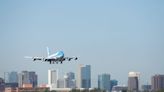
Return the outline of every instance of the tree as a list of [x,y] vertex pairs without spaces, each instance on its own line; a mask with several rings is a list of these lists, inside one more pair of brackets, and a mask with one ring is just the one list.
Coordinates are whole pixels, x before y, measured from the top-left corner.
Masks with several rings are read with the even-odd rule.
[[73,89],[69,92],[80,92],[80,90],[78,89]]
[[89,92],[107,92],[105,90],[101,90],[100,88],[95,88]]
[[164,92],[164,89],[160,90],[156,92]]
[[47,88],[44,92],[50,92]]
[[54,89],[53,91],[49,91],[52,92],[56,92]]

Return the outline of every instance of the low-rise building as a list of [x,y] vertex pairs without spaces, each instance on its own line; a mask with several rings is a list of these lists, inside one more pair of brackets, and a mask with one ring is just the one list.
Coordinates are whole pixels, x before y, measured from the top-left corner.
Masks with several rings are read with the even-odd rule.
[[49,88],[45,87],[41,87],[33,88],[26,87],[28,88],[17,88],[7,87],[6,89],[5,87],[5,92],[42,92],[49,91]]

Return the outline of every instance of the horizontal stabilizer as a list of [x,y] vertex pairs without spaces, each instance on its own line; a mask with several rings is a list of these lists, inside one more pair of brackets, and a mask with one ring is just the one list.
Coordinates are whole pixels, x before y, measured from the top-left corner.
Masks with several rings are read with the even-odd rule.
[[26,58],[32,58],[34,57],[28,56],[23,57]]

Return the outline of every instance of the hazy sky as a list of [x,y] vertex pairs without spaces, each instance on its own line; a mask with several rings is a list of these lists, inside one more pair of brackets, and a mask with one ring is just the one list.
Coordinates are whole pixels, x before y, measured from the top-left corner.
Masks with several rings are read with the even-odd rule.
[[[0,76],[3,77],[3,72],[17,71],[19,72],[23,70],[36,71],[39,76],[39,83],[47,83],[47,69],[57,69],[58,67],[61,77],[66,72],[72,71],[76,73],[78,64],[90,64],[92,68],[92,83],[96,86],[98,74],[107,73],[111,74],[111,78],[119,80],[119,84],[127,84],[128,71],[134,71],[141,72],[141,82],[144,83],[150,82],[150,77],[155,74],[164,74],[164,0],[92,0],[47,0],[43,1],[39,0],[0,0],[0,72]],[[40,62],[32,62],[32,60],[22,58],[25,56],[46,56],[46,46],[49,46],[52,54],[59,50],[63,50],[65,52],[65,56],[78,56],[79,60],[76,62],[66,62],[63,64],[52,64]]]

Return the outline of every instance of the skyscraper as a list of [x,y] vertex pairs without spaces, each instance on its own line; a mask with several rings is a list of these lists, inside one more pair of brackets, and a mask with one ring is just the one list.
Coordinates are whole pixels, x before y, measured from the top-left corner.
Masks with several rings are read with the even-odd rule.
[[35,72],[31,71],[29,73],[29,81],[31,85],[32,83],[33,88],[36,87],[37,87],[37,83],[38,85],[37,81],[38,83],[37,78],[38,77]]
[[0,92],[4,92],[5,88],[5,82],[3,78],[0,78]]
[[64,79],[63,78],[59,78],[57,81],[57,88],[64,88],[65,84],[64,86]]
[[72,72],[68,72],[70,73],[66,73],[64,77],[64,87],[67,88],[75,88],[76,86],[76,85],[75,81],[76,83],[75,78],[75,74]]
[[18,75],[18,86],[21,87],[23,86],[23,75],[24,74],[20,73]]
[[118,84],[118,81],[116,80],[110,80],[110,92],[112,91],[112,88]]
[[145,84],[147,85],[143,85],[141,86],[142,92],[151,92],[151,85]]
[[37,74],[35,72],[31,71],[30,72],[26,71],[21,71],[23,72],[19,73],[18,77],[18,81],[19,87],[23,87],[23,84],[32,84],[32,87],[37,87],[37,83],[38,79],[37,78]]
[[13,71],[14,72],[10,72],[9,75],[9,83],[18,83],[18,73]]
[[80,88],[90,88],[91,86],[91,66],[89,65],[81,65],[83,64],[79,65],[78,69],[77,78],[77,87]]
[[48,84],[50,88],[50,90],[53,88],[57,88],[58,74],[58,70],[48,70]]
[[18,73],[14,71],[10,72],[8,72],[8,80],[7,78],[8,82],[5,83],[5,87],[18,87]]
[[103,75],[98,75],[98,88],[102,89],[100,90],[106,90],[104,91],[110,92],[110,74],[101,74]]
[[4,81],[5,83],[9,83],[9,72],[4,72]]
[[139,82],[138,78],[140,73],[138,72],[129,72],[128,81],[128,90],[134,92],[138,92],[139,88]]
[[154,77],[153,75],[151,79],[152,89],[153,91],[157,91],[163,89],[164,89],[164,75],[154,75]]

